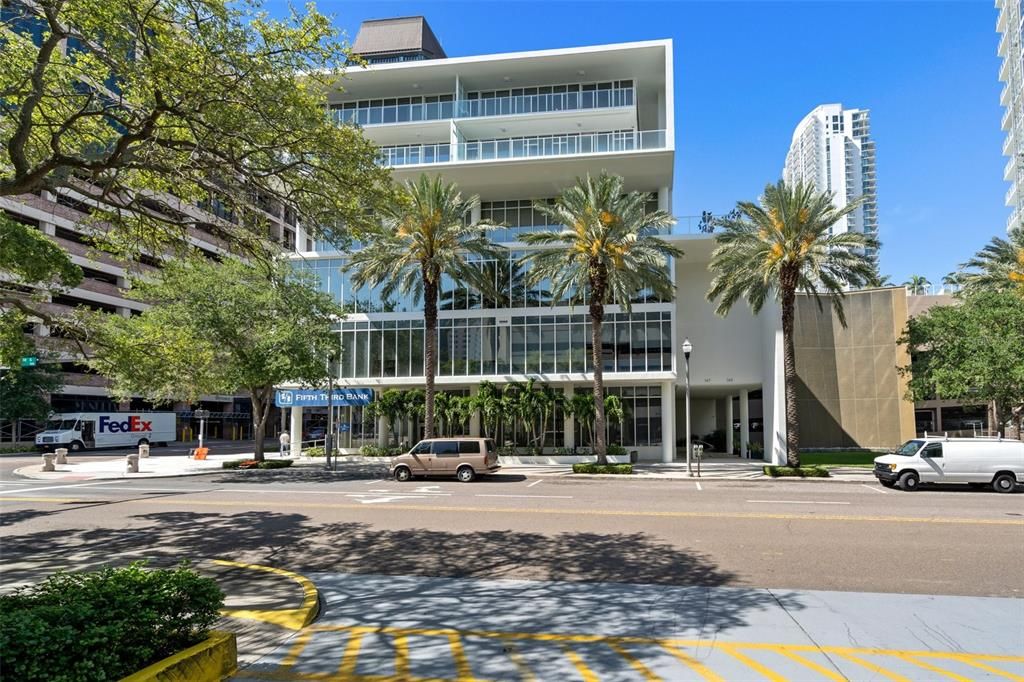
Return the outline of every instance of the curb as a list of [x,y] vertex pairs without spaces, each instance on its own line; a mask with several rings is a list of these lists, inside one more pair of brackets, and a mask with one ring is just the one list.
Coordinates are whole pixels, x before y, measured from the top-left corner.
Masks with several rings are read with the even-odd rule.
[[172,655],[122,679],[121,682],[169,682],[174,680],[207,681],[217,681],[225,679],[237,671],[237,650],[236,637],[234,633],[219,631],[211,631],[207,639],[183,651]]
[[279,568],[254,564],[243,563],[226,560],[215,559],[211,562],[223,566],[248,569],[276,574],[289,578],[298,583],[303,592],[303,601],[299,608],[271,610],[241,609],[221,609],[221,616],[261,621],[277,625],[284,628],[298,631],[312,623],[320,613],[320,595],[314,583],[307,578],[294,572]]

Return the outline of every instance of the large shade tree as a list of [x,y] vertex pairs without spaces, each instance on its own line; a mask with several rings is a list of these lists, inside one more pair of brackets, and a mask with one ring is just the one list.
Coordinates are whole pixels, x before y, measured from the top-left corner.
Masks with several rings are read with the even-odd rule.
[[797,291],[813,295],[820,305],[822,293],[828,296],[841,324],[846,324],[843,308],[844,288],[861,286],[874,275],[874,264],[864,251],[878,246],[871,236],[856,232],[831,233],[829,228],[858,207],[858,201],[851,202],[842,208],[835,207],[831,193],[816,191],[813,185],[781,181],[767,185],[759,202],[738,201],[739,217],[720,219],[721,232],[717,233],[717,244],[709,266],[714,274],[706,299],[717,303],[716,313],[725,316],[739,299],[745,298],[756,315],[770,298],[781,304],[786,405],[787,459],[791,466],[799,466],[799,425],[796,400],[796,371],[793,333]]
[[472,258],[496,259],[506,253],[503,249],[491,243],[486,232],[494,226],[484,222],[472,224],[468,217],[479,200],[477,196],[463,196],[454,183],[445,183],[441,177],[424,174],[405,184],[395,201],[381,209],[379,222],[364,238],[365,246],[352,254],[346,266],[356,286],[380,286],[382,298],[391,298],[396,292],[422,302],[425,333],[424,373],[425,385],[425,436],[432,439],[435,428],[435,376],[437,368],[437,320],[438,300],[443,275],[458,283],[467,284],[494,297],[494,280],[485,277]]
[[960,280],[965,289],[972,292],[982,290],[1014,291],[1024,299],[1024,225],[1016,225],[1009,233],[1006,239],[995,237],[973,257],[961,266],[964,270]]
[[96,350],[90,364],[112,380],[112,392],[120,398],[138,394],[158,403],[179,400],[195,403],[205,394],[231,394],[243,389],[251,398],[256,460],[264,459],[263,435],[276,385],[291,381],[320,386],[326,377],[327,357],[338,348],[338,334],[331,329],[339,311],[332,298],[318,290],[309,277],[294,272],[286,260],[254,265],[233,259],[219,262],[196,258],[171,262],[153,278],[135,280],[131,295],[152,305],[142,315],[129,318],[99,314],[87,326],[95,331],[89,340]]
[[[359,228],[369,207],[388,197],[387,171],[377,166],[375,148],[355,127],[334,125],[326,115],[326,94],[335,88],[350,53],[328,18],[308,7],[276,21],[259,12],[258,4],[211,0],[7,0],[0,15],[0,196],[35,202],[40,191],[67,195],[92,214],[90,219],[100,245],[125,256],[187,251],[197,225],[212,235],[208,239],[249,257],[268,255],[266,209],[287,206],[313,235],[321,225]],[[0,298],[0,309],[19,308],[49,322],[53,311],[27,297],[24,287],[71,286],[82,274],[61,249],[32,227],[0,212]],[[8,247],[36,242],[23,259],[24,248]]]
[[526,281],[532,286],[548,283],[552,300],[587,300],[592,331],[592,365],[596,439],[593,447],[599,463],[607,462],[606,422],[601,347],[602,327],[606,305],[616,304],[628,311],[635,295],[646,290],[659,297],[671,299],[674,294],[674,284],[669,274],[668,258],[682,256],[682,251],[656,235],[676,221],[664,210],[646,210],[651,195],[641,192],[626,192],[623,179],[619,176],[603,173],[578,179],[575,185],[563,191],[553,203],[537,202],[534,209],[550,217],[552,224],[562,224],[562,229],[526,233],[521,238],[526,244],[541,247],[527,252],[520,260],[530,266]]

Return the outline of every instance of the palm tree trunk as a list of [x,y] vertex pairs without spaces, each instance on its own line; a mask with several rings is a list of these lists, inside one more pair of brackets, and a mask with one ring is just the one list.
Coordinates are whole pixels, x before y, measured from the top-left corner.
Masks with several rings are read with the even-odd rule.
[[597,464],[607,464],[606,424],[604,404],[603,371],[601,347],[602,337],[602,325],[604,312],[603,305],[594,298],[589,307],[592,329],[593,392],[595,412],[594,425],[594,451],[597,457]]
[[786,431],[787,464],[792,467],[800,467],[799,448],[799,421],[797,408],[795,354],[793,334],[794,330],[796,273],[782,273],[782,324],[783,330]]
[[437,283],[431,280],[424,267],[423,278],[424,318],[425,346],[424,361],[425,396],[424,435],[427,439],[434,437],[434,417],[435,379],[437,335]]

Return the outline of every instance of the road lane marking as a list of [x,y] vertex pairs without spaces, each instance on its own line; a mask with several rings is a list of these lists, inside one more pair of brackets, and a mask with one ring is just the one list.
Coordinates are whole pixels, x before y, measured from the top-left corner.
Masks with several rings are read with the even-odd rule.
[[864,487],[875,492],[884,494],[888,494],[888,491],[868,484],[860,484]]
[[[948,525],[991,525],[1024,527],[1024,520],[939,517],[912,517],[869,515],[809,514],[746,512],[631,511],[620,510],[565,508],[518,508],[424,505],[390,505],[388,509],[399,511],[410,511],[468,513],[572,515],[607,516],[613,517],[731,519],[761,520],[828,521],[910,523]],[[274,502],[259,500],[237,501],[195,499],[186,502],[193,507],[258,508],[358,510],[366,507],[353,504],[305,502]],[[96,498],[42,498],[26,497],[0,497],[0,502],[7,501],[29,502],[50,501],[85,504],[98,502]],[[181,498],[146,498],[121,501],[117,503],[166,506],[182,504]]]
[[719,647],[727,653],[754,670],[772,682],[787,682],[786,678],[776,673],[759,662],[723,643],[719,643]]
[[529,484],[528,485],[527,487],[529,488],[534,486],[542,482],[542,479],[541,479],[539,480],[538,480]]
[[816,672],[826,678],[838,682],[847,682],[848,678],[813,661],[803,656],[797,654],[784,648],[779,648],[778,653]]
[[503,652],[512,660],[519,672],[523,682],[535,682],[536,678],[525,659],[512,642],[503,642]]
[[523,494],[476,494],[475,497],[517,498],[525,498],[548,499],[574,499],[573,496],[545,495]]
[[843,657],[876,673],[896,682],[912,682],[908,678],[883,668],[848,651],[838,651],[838,655]]
[[569,660],[582,678],[584,682],[600,682],[600,678],[587,666],[581,657],[566,644],[562,644],[561,647],[565,655]]
[[931,664],[906,655],[901,655],[896,657],[911,664],[922,668],[929,671],[960,682],[971,682],[970,679]]
[[358,654],[361,646],[364,633],[356,631],[351,633],[350,637],[345,647],[339,671],[340,676],[344,679],[348,679],[354,676],[357,665]]
[[[949,658],[978,668],[992,674],[1007,678],[1016,682],[1024,682],[1024,677],[1019,676],[1012,674],[1007,671],[993,667],[974,659],[967,655],[949,654]],[[991,660],[991,657],[985,657]],[[918,653],[918,656],[923,655]]]
[[295,642],[279,665],[280,668],[290,668],[295,663],[313,635],[313,631],[307,630],[299,634]]
[[622,646],[611,641],[608,646],[622,658],[648,682],[661,682],[661,678],[656,675],[636,657]]
[[61,485],[38,487],[29,487],[11,490],[4,490],[0,491],[0,496],[9,493],[34,492],[44,490],[48,490],[72,488],[86,487],[108,485],[118,481],[101,481],[99,482]]
[[462,645],[461,639],[458,634],[453,633],[448,635],[449,645],[455,664],[458,679],[463,680],[468,680],[473,678],[471,667]]
[[393,643],[395,659],[394,664],[395,675],[398,680],[404,680],[409,679],[409,650],[406,635],[402,634],[397,634],[393,636]]
[[852,503],[845,501],[805,501],[783,500],[746,500],[747,503],[778,504],[811,504],[834,505],[848,505]]
[[709,682],[725,682],[724,678],[719,676],[702,663],[676,647],[661,642],[662,648],[675,658],[696,672]]
[[698,491],[702,491],[703,490],[701,485],[700,482],[695,482],[696,487]]

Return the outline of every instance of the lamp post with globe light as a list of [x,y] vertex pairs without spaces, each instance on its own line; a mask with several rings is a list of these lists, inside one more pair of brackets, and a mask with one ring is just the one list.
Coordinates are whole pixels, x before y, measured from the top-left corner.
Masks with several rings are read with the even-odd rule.
[[691,458],[692,454],[691,435],[690,383],[689,359],[693,346],[687,337],[682,344],[682,349],[684,357],[685,373],[685,440],[686,456],[687,476],[693,476]]

